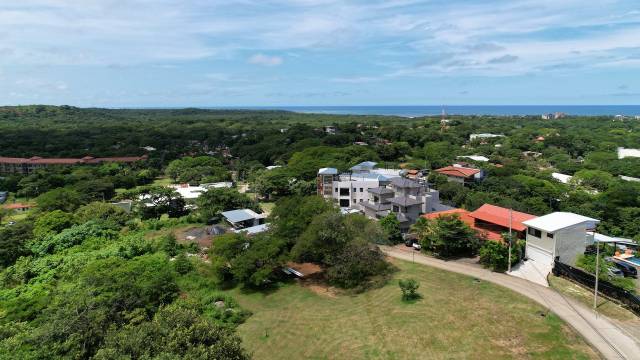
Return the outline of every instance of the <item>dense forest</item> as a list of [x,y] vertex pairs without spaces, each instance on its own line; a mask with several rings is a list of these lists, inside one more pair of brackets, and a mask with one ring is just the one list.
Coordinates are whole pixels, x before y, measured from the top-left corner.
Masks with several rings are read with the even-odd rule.
[[[623,180],[619,176],[640,178],[640,158],[618,158],[617,147],[640,148],[640,121],[607,117],[570,117],[546,121],[537,116],[515,117],[463,116],[407,118],[398,117],[321,115],[274,111],[179,109],[154,110],[94,109],[44,106],[0,107],[0,157],[149,156],[149,160],[127,165],[114,163],[47,168],[27,174],[0,174],[0,192],[9,191],[9,201],[38,205],[21,218],[3,210],[0,214],[0,358],[149,359],[249,359],[234,329],[251,315],[221,290],[236,286],[262,290],[286,280],[280,268],[289,261],[310,262],[325,268],[327,281],[338,288],[361,291],[382,281],[394,270],[373,244],[396,243],[399,236],[393,224],[375,222],[360,215],[342,216],[336,208],[315,195],[317,169],[330,166],[343,170],[363,161],[377,161],[381,166],[423,170],[446,204],[474,210],[487,202],[538,215],[560,210],[602,219],[601,233],[640,240],[640,182]],[[234,233],[222,235],[207,249],[178,240],[167,230],[183,224],[216,224],[222,211],[245,208],[261,211],[261,202],[276,203],[269,215],[270,231],[254,237]],[[453,164],[463,155],[483,155],[490,161],[473,163],[487,172],[486,180],[468,186],[448,181],[431,170]],[[171,183],[199,184],[234,180],[237,187],[209,190],[191,203],[164,185]],[[471,133],[503,134],[494,138],[470,140]],[[131,213],[110,203],[133,200]],[[441,228],[461,229],[455,219],[444,219]],[[553,171],[572,176],[566,184],[551,177]],[[248,186],[252,195],[239,191],[239,184]],[[463,230],[458,238],[475,236]]]

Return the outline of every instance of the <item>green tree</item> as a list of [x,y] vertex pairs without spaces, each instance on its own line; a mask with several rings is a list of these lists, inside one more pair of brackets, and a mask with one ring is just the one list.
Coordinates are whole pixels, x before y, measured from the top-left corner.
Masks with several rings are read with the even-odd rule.
[[211,219],[215,219],[219,217],[221,212],[238,209],[242,209],[247,208],[255,211],[260,212],[260,208],[258,203],[250,198],[246,194],[240,193],[237,190],[228,188],[217,188],[215,189],[210,189],[204,193],[197,199],[198,211],[203,222],[207,222]]
[[64,212],[60,210],[54,210],[54,211],[46,213],[38,217],[34,224],[33,234],[37,237],[42,237],[48,235],[53,235],[58,233],[65,229],[69,228],[75,224],[75,220],[72,214]]
[[107,335],[103,345],[94,358],[98,360],[126,359],[208,359],[231,360],[250,360],[249,354],[242,349],[240,338],[234,334],[230,328],[218,325],[195,311],[178,304],[173,304],[162,308],[155,314],[152,320],[129,325],[121,329],[114,329]]
[[174,268],[176,272],[182,275],[184,275],[194,270],[194,265],[192,264],[188,258],[185,253],[181,253],[175,258],[174,263]]
[[405,301],[409,301],[415,299],[419,297],[417,291],[420,285],[418,281],[412,278],[407,279],[400,279],[398,283],[402,293],[402,299]]
[[400,222],[398,221],[395,213],[390,213],[380,220],[380,225],[384,231],[390,243],[396,244],[402,241],[402,235],[400,229]]
[[202,156],[200,157],[184,157],[180,159],[172,161],[166,168],[165,173],[175,181],[183,183],[192,183],[196,184],[201,182],[212,182],[229,180],[230,176],[227,170],[218,159],[206,156]]
[[[508,266],[508,246],[496,241],[485,241],[481,247],[479,251],[480,259],[480,263],[494,271],[498,271],[503,272],[507,270]],[[513,254],[515,258],[515,254]]]
[[27,246],[27,242],[33,237],[33,227],[31,223],[26,221],[20,221],[12,226],[0,227],[0,266],[5,267],[12,265],[20,256],[25,256],[30,253]]
[[426,249],[430,249],[437,254],[444,257],[463,255],[471,255],[476,251],[479,245],[479,238],[475,231],[466,224],[456,215],[445,215],[428,221],[429,225],[428,237],[421,239],[422,246]]
[[47,192],[37,197],[36,201],[38,205],[38,209],[45,212],[49,211],[60,210],[66,212],[72,212],[82,205],[84,201],[81,194],[75,190],[66,188],[58,188]]
[[269,219],[274,236],[278,238],[285,239],[288,243],[293,244],[315,218],[319,214],[331,211],[335,213],[340,211],[330,203],[319,196],[309,196],[305,197],[293,196],[280,199],[276,204],[270,215]]
[[108,227],[119,228],[125,225],[126,222],[130,219],[130,215],[123,209],[115,205],[101,202],[94,202],[80,207],[75,213],[75,218],[80,223],[84,223],[90,221],[94,221],[102,224]]

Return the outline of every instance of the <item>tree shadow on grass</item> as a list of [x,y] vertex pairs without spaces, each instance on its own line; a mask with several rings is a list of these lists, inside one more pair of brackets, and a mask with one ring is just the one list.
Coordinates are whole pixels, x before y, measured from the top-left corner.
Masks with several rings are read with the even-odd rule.
[[401,299],[402,303],[407,304],[409,305],[414,304],[422,300],[423,298],[423,296],[421,294],[417,293],[410,296],[402,297]]

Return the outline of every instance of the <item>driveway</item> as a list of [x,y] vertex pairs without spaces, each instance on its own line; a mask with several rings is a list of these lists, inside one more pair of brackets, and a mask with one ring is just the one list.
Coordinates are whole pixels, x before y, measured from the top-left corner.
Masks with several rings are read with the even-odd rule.
[[445,270],[463,274],[494,283],[503,286],[519,293],[539,303],[552,311],[569,324],[589,342],[605,359],[637,359],[640,355],[640,341],[614,324],[611,320],[576,301],[565,297],[552,289],[515,277],[500,273],[492,272],[476,265],[457,261],[443,261],[400,246],[396,247],[380,246],[381,250],[390,257],[411,261]]

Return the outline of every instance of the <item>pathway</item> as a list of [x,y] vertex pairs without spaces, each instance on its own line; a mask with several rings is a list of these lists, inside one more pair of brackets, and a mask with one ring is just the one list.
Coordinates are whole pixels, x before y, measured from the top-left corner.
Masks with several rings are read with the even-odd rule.
[[535,284],[520,278],[490,271],[468,263],[453,261],[446,261],[427,256],[421,253],[399,247],[380,246],[381,250],[389,256],[422,264],[470,276],[497,284],[508,288],[530,298],[551,310],[580,333],[585,339],[607,359],[637,359],[640,355],[640,342],[629,334],[617,326],[606,317],[597,313],[572,299],[566,298],[552,289]]

